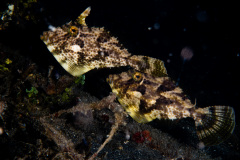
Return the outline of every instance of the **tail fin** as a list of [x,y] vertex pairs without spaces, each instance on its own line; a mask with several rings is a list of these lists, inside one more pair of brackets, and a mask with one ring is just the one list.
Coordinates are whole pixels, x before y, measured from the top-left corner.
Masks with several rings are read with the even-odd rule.
[[164,65],[164,62],[158,59],[146,56],[136,55],[134,55],[129,58],[129,62],[128,62],[131,67],[144,73],[150,74],[150,75],[158,77],[167,76],[167,71]]
[[204,143],[205,147],[206,146],[216,145],[224,141],[228,138],[229,138],[233,131],[235,126],[235,115],[234,110],[232,107],[226,106],[211,106],[209,107],[196,109],[196,113],[201,113],[200,119],[199,117],[195,122],[198,138],[199,136],[200,141]]

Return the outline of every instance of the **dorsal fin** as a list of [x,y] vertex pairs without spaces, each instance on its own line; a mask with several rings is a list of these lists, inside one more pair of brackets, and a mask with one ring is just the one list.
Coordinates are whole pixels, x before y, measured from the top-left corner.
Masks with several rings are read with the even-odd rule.
[[85,21],[86,17],[90,14],[91,8],[92,7],[89,7],[85,9],[76,20],[77,23],[83,26],[87,26],[86,22]]
[[134,55],[129,58],[129,64],[131,67],[144,73],[150,74],[151,75],[157,77],[167,76],[167,71],[164,65],[164,62],[158,59],[146,56],[138,55]]

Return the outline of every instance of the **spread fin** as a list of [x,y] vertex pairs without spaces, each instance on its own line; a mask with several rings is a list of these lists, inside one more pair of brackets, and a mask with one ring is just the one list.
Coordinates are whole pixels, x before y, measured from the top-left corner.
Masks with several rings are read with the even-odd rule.
[[129,64],[131,67],[144,73],[150,74],[151,75],[157,77],[167,76],[167,71],[164,65],[164,62],[158,59],[146,56],[138,55],[132,55],[129,60]]
[[235,126],[235,114],[233,108],[228,106],[211,106],[209,107],[196,109],[196,113],[200,113],[201,117],[196,118],[195,124],[196,126],[197,134],[201,142],[203,142],[205,146],[209,146],[216,145],[222,142],[228,138],[229,138],[233,131]]

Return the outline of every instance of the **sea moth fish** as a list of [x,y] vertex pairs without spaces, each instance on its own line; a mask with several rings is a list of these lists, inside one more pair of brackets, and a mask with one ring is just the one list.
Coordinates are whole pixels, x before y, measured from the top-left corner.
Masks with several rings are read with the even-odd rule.
[[193,104],[191,102],[183,92],[181,88],[176,85],[170,78],[166,76],[160,77],[155,77],[151,75],[134,70],[129,70],[129,71],[118,74],[109,75],[107,80],[112,90],[112,92],[116,94],[119,102],[129,115],[135,120],[140,123],[146,123],[151,121],[155,119],[171,119],[171,120],[184,118],[189,117],[193,118],[195,121],[195,123],[197,134],[201,142],[203,142],[205,146],[209,146],[218,144],[222,142],[228,138],[232,133],[235,127],[235,117],[234,108],[227,106],[211,106],[204,108],[198,108]]
[[167,74],[163,61],[153,58],[146,56],[135,55],[131,55],[123,45],[119,43],[118,39],[112,36],[111,36],[110,32],[105,30],[104,28],[90,27],[86,25],[85,19],[89,14],[91,9],[89,6],[74,22],[70,22],[60,27],[50,27],[50,30],[42,33],[44,34],[41,37],[42,40],[46,45],[48,49],[65,70],[74,76],[79,76],[93,69],[98,68],[107,68],[125,66],[129,66],[145,73],[148,73],[154,76],[162,76]]

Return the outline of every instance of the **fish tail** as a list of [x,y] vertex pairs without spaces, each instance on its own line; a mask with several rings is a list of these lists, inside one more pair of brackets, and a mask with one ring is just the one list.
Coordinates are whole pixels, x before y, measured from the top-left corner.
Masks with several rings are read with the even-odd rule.
[[164,62],[158,59],[146,56],[138,55],[134,55],[129,58],[129,62],[128,62],[131,67],[144,73],[146,73],[151,75],[157,77],[167,76],[167,71],[164,65]]
[[231,136],[232,133],[235,127],[235,115],[234,110],[232,107],[226,106],[211,106],[209,107],[203,108],[199,108],[195,110],[197,115],[199,115],[195,117],[195,122],[197,134],[201,142],[203,142],[205,146],[209,146],[216,145],[224,141]]

